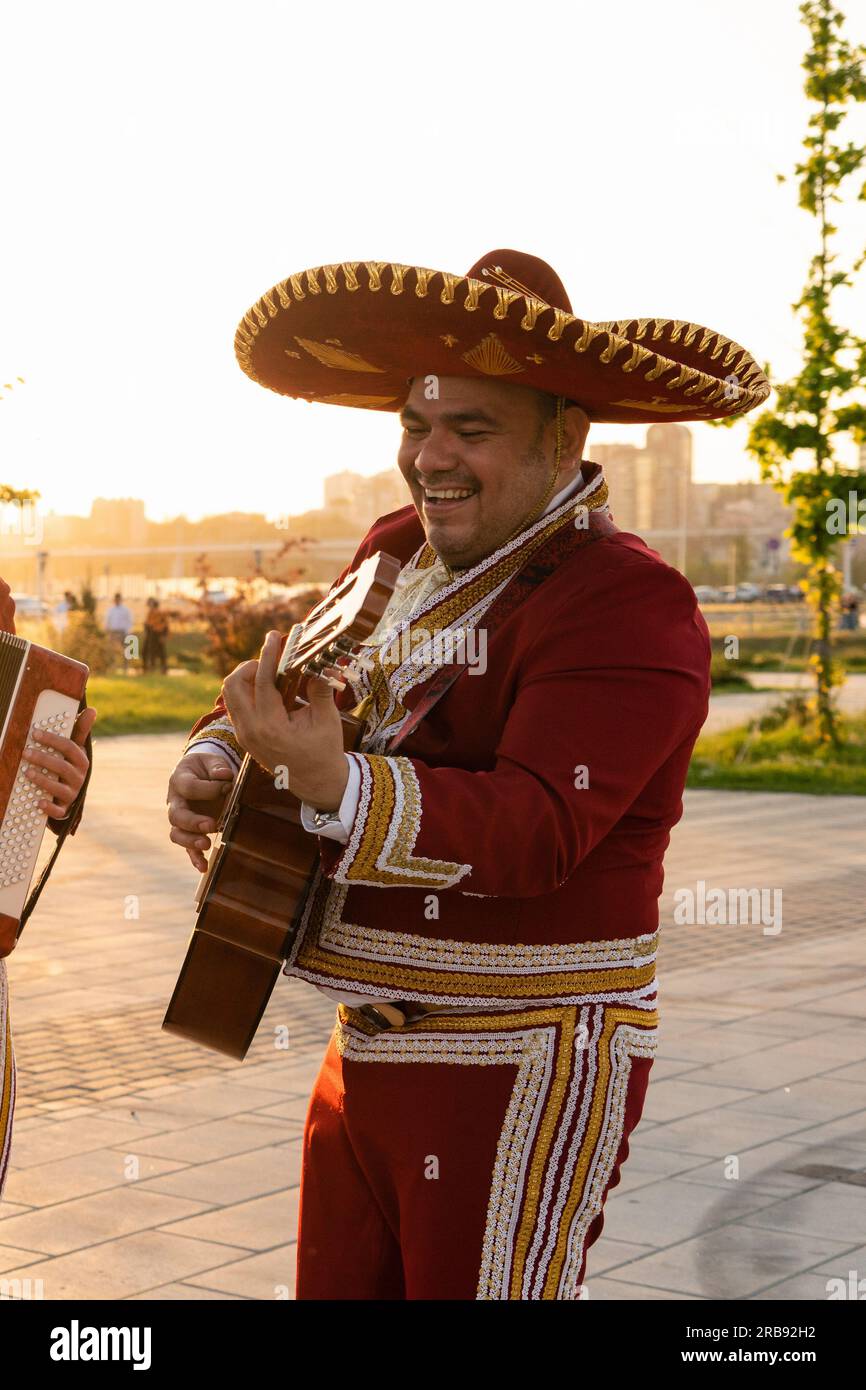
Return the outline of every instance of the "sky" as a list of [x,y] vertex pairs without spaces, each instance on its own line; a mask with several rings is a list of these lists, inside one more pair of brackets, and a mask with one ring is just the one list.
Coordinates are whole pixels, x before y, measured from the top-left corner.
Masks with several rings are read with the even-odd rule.
[[[0,482],[40,488],[43,508],[86,515],[94,496],[142,496],[152,519],[244,509],[276,516],[321,505],[323,477],[346,468],[367,474],[393,466],[400,432],[395,416],[289,400],[257,387],[240,371],[233,354],[234,328],[251,302],[289,273],[340,260],[390,260],[464,273],[487,250],[510,246],[542,256],[561,274],[577,316],[593,320],[654,316],[691,320],[724,332],[784,379],[798,368],[799,327],[791,311],[815,248],[816,222],[798,209],[795,182],[776,183],[799,160],[809,107],[802,90],[805,35],[796,0],[669,0],[661,7],[634,0],[510,3],[317,5],[149,0],[146,6],[5,1],[0,29],[0,197]],[[692,424],[696,481],[756,479],[756,466],[744,452],[746,424],[725,430]],[[837,215],[843,264],[866,242],[866,204],[853,200],[863,172]],[[837,318],[866,332],[866,276],[837,296]],[[644,442],[644,426],[595,425],[588,442]],[[866,41],[866,2],[841,0],[849,41]],[[850,139],[866,141],[866,103],[842,127]]]

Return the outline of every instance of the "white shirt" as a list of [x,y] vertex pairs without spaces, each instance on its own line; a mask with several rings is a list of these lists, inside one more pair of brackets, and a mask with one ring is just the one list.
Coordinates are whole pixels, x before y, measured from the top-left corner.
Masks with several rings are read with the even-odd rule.
[[121,632],[124,636],[131,630],[133,623],[131,611],[125,604],[114,604],[107,612],[105,623],[106,630],[110,632]]

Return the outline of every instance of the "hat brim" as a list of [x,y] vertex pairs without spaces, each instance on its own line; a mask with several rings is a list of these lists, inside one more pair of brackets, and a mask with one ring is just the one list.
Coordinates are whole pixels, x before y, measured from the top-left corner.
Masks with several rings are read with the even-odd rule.
[[748,350],[717,331],[687,321],[645,318],[600,323],[584,320],[530,296],[464,276],[387,262],[349,262],[316,267],[287,277],[262,296],[243,317],[235,335],[235,352],[242,369],[253,381],[280,394],[322,403],[397,412],[406,401],[411,377],[433,375],[498,379],[578,401],[591,421],[626,423],[711,420],[744,414],[766,399],[771,386]]

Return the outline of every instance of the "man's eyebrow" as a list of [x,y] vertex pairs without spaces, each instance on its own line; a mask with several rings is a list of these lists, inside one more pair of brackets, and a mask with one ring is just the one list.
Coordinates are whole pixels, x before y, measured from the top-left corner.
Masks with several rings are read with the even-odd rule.
[[[472,408],[464,411],[443,413],[439,418],[449,426],[473,422],[477,422],[499,428],[501,422],[480,408]],[[410,420],[414,422],[426,423],[423,416],[411,407],[406,406],[401,410],[399,418],[403,422]]]

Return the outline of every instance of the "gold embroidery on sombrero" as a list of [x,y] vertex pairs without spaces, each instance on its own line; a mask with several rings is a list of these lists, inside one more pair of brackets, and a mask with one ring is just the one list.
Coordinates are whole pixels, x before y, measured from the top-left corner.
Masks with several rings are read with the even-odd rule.
[[524,367],[508,352],[496,334],[490,332],[474,348],[460,355],[463,361],[488,375],[505,375],[525,371]]
[[214,739],[229,746],[241,761],[244,756],[244,750],[239,743],[236,736],[229,716],[225,715],[214,720],[205,726],[197,733],[190,737],[183,751],[188,753],[199,742],[209,739]]
[[318,342],[295,335],[295,339],[301,347],[322,364],[330,368],[356,372],[384,373],[385,369],[371,364],[358,355],[342,348],[337,348],[325,343]]
[[421,817],[421,794],[416,772],[409,758],[360,755],[355,759],[361,770],[360,800],[351,837],[334,878],[334,882],[373,885],[406,885],[418,887],[444,888],[454,884],[471,871],[471,865],[413,857],[412,852],[420,829]]
[[[554,317],[545,334],[554,344],[571,337],[573,349],[582,354],[601,333],[608,341],[597,360],[607,367],[632,373],[649,359],[633,354],[636,342],[652,324],[651,342],[660,346],[649,351],[657,363],[636,380],[652,380],[690,365],[678,357],[663,356],[665,346],[703,356],[715,338],[710,360],[713,364],[726,346],[728,350],[719,370],[733,370],[738,379],[738,394],[730,393],[718,376],[699,372],[691,387],[671,386],[685,398],[695,394],[705,397],[697,413],[687,399],[681,408],[697,419],[711,411],[721,416],[743,413],[766,399],[771,389],[763,371],[748,351],[719,333],[688,321],[645,319],[591,323],[538,299],[531,289],[504,273],[491,277],[499,280],[495,301],[483,298],[486,285],[470,277],[390,262],[365,262],[366,284],[358,280],[359,261],[318,267],[287,277],[262,296],[244,315],[235,334],[235,352],[240,366],[253,380],[282,392],[283,385],[261,381],[253,359],[258,338],[271,321],[293,305],[323,294],[317,276],[322,275],[329,296],[360,292],[379,293],[389,281],[392,295],[401,295],[409,286],[408,275],[415,275],[415,296],[426,299],[434,276],[441,282],[440,303],[453,307],[454,313],[483,311],[486,301],[492,319],[507,320],[513,299],[523,297],[525,311],[519,322],[522,330],[534,334],[540,314],[546,311]],[[360,367],[356,370],[391,371],[395,392],[404,381],[400,367],[393,363],[387,368]],[[284,393],[305,395],[322,400],[318,391],[304,387],[300,391],[289,389]],[[466,294],[461,298],[457,288],[465,286]],[[527,362],[536,361],[535,355],[526,355]],[[393,406],[403,398],[392,395]],[[623,356],[625,348],[632,348],[631,354]],[[485,267],[482,273],[489,276],[491,268]]]
[[601,1209],[624,1132],[628,1082],[633,1058],[654,1056],[658,1014],[629,1008],[602,1006],[492,1013],[487,1009],[468,1015],[431,1016],[389,1032],[380,1032],[356,1010],[340,1004],[334,1042],[341,1055],[355,1062],[451,1064],[461,1066],[516,1065],[514,1084],[499,1135],[491,1180],[476,1296],[478,1300],[575,1299],[588,1227]]

